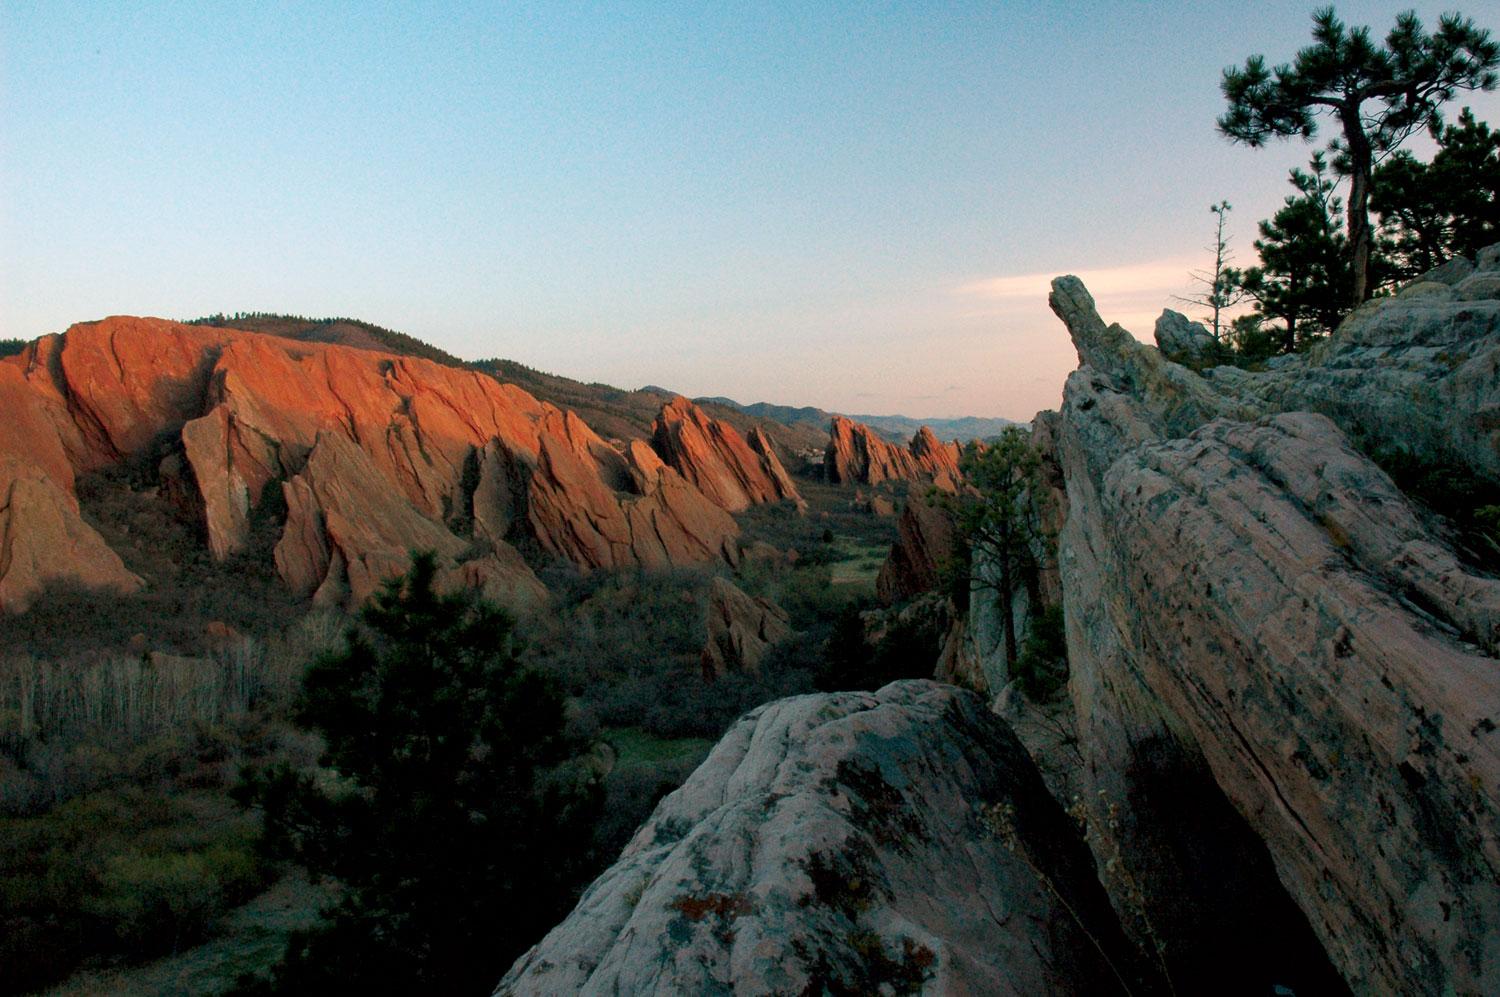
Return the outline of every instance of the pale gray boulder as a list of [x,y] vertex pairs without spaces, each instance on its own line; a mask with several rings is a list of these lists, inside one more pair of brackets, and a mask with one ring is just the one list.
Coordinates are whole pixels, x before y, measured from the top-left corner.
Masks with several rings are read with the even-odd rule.
[[591,886],[571,915],[514,965],[495,991],[501,994],[762,994],[847,993],[1008,994],[1149,992],[1153,985],[1120,934],[1073,823],[1047,794],[1023,749],[977,695],[929,682],[900,682],[875,692],[801,696],[761,707],[736,724],[684,786],[664,799],[616,863]]

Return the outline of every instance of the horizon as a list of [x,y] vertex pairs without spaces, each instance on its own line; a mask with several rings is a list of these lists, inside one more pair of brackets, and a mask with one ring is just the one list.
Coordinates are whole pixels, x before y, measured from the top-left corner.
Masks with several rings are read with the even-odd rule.
[[[0,13],[0,105],[9,138],[0,154],[0,338],[31,338],[112,313],[179,318],[242,311],[348,316],[410,334],[467,360],[496,356],[581,381],[857,413],[1026,420],[1056,405],[1077,356],[1045,301],[1049,278],[1074,272],[1091,288],[1102,315],[1148,341],[1155,316],[1191,290],[1188,271],[1205,265],[1212,203],[1229,199],[1232,247],[1245,263],[1256,226],[1287,194],[1286,173],[1320,145],[1295,142],[1245,150],[1216,135],[1220,70],[1256,52],[1282,62],[1309,41],[1311,6],[1211,4],[1170,11],[1117,2],[1036,11],[966,7],[937,14],[771,6],[688,15],[632,6],[596,11],[450,6],[435,16],[347,7],[207,14],[186,5],[139,10],[91,5]],[[1404,4],[1339,4],[1340,16],[1383,36]],[[1500,97],[1464,93],[1451,105],[1495,122]],[[1443,8],[1417,6],[1429,28]]]

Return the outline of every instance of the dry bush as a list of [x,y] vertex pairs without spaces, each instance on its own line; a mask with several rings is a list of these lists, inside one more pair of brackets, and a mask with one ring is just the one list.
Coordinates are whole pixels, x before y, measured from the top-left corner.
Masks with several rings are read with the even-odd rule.
[[[35,813],[71,797],[120,780],[135,781],[182,777],[203,764],[220,769],[250,741],[274,736],[267,725],[285,713],[308,661],[338,638],[340,618],[319,612],[269,639],[237,638],[204,657],[114,654],[88,663],[62,662],[15,653],[0,657],[0,813]],[[214,780],[213,771],[197,778]]]

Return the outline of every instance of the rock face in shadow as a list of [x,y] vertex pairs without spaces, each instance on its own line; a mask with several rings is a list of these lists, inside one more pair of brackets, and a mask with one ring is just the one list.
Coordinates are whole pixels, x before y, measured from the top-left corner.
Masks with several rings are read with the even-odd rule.
[[[125,462],[161,461],[162,489],[200,518],[212,556],[222,560],[247,549],[254,522],[284,494],[291,515],[277,547],[277,564],[289,586],[327,600],[357,600],[413,547],[439,551],[446,577],[474,581],[515,605],[533,601],[539,587],[513,545],[520,542],[587,568],[668,565],[735,557],[738,527],[725,509],[638,442],[621,448],[604,441],[578,418],[480,372],[360,349],[149,319],[122,317],[78,325],[30,345],[22,354],[0,360],[0,398],[8,417],[0,431],[0,535],[13,538],[0,553],[0,609],[20,609],[48,583],[65,582],[126,591],[141,585],[79,514],[74,477]],[[735,434],[737,453],[767,495],[785,494],[791,483],[767,444],[760,451]],[[27,545],[46,544],[45,558]]]
[[469,556],[468,544],[439,523],[422,516],[407,500],[392,492],[363,451],[337,432],[320,434],[302,470],[282,485],[287,512],[285,527],[273,553],[278,571],[293,591],[322,603],[353,606],[363,602],[384,580],[407,569],[411,550],[430,550],[439,557],[438,587],[471,587],[514,609],[529,609],[545,600],[545,588],[511,546],[501,543],[479,556]]
[[0,463],[0,612],[24,613],[48,584],[62,583],[123,594],[139,590],[144,581],[128,570],[102,537],[80,517],[76,498],[30,468]]
[[869,427],[836,415],[830,425],[830,438],[824,457],[825,478],[832,483],[873,485],[893,481],[927,482],[947,491],[956,491],[960,477],[958,462],[960,449],[956,443],[942,444],[927,426],[921,428],[907,449],[887,442]]
[[1181,313],[1168,309],[1162,312],[1155,325],[1154,335],[1157,346],[1163,356],[1173,361],[1193,366],[1198,366],[1213,360],[1219,351],[1219,343],[1203,324],[1189,319]]
[[766,502],[789,501],[805,508],[804,502],[765,435],[756,429],[749,442],[733,427],[723,421],[710,418],[697,405],[679,395],[663,407],[653,426],[652,444],[662,460],[723,509],[735,513]]
[[[1486,992],[1500,980],[1500,739],[1500,669],[1496,625],[1500,582],[1459,560],[1380,469],[1324,414],[1276,409],[1295,404],[1343,419],[1373,448],[1412,425],[1411,440],[1487,475],[1496,455],[1493,438],[1474,431],[1495,382],[1477,383],[1470,364],[1500,348],[1493,304],[1434,307],[1399,298],[1365,307],[1310,357],[1258,375],[1220,368],[1196,375],[1100,319],[1078,280],[1059,278],[1051,302],[1073,336],[1082,365],[1068,380],[1054,446],[1066,483],[1068,512],[1058,548],[1085,805],[1101,876],[1136,939],[1170,953],[1202,937],[1199,922],[1221,908],[1253,902],[1183,875],[1185,855],[1202,853],[1214,836],[1176,802],[1194,784],[1209,813],[1219,793],[1238,818],[1221,826],[1212,866],[1259,862],[1283,889],[1354,992]],[[1464,357],[1445,360],[1419,343],[1447,342],[1463,313]],[[1223,971],[1219,966],[1173,966],[1181,980]],[[1421,381],[1425,390],[1384,395]]]
[[716,576],[710,586],[706,617],[707,639],[700,657],[705,678],[714,679],[735,672],[758,672],[761,659],[773,645],[792,634],[787,614],[779,607],[765,599],[752,597],[725,579]]
[[1100,994],[1149,991],[1152,984],[1116,926],[1073,824],[1046,792],[1019,743],[976,695],[928,682],[901,682],[876,692],[802,696],[761,707],[736,724],[684,786],[663,800],[614,865],[590,887],[572,914],[511,968],[496,994],[735,993],[869,993]]
[[944,506],[915,495],[907,501],[898,521],[898,536],[876,580],[877,596],[886,604],[913,598],[941,587],[946,572],[954,570],[957,564],[958,540],[952,513]]

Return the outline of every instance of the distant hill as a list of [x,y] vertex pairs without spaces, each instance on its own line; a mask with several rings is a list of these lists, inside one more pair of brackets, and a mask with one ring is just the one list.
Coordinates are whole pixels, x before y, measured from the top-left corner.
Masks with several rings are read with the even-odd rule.
[[902,442],[908,442],[921,426],[928,426],[941,440],[956,440],[963,442],[975,439],[987,439],[999,435],[1005,428],[1017,424],[1012,421],[1000,418],[973,417],[943,418],[913,418],[900,415],[883,416],[850,414],[848,418],[869,425],[878,432]]
[[[984,439],[999,435],[1012,421],[1003,419],[975,417],[917,419],[901,415],[878,415],[839,413],[854,421],[864,423],[892,442],[907,444],[922,425],[929,426],[940,439],[964,442],[974,439]],[[723,397],[694,399],[701,404],[708,403],[735,408],[754,418],[770,420],[790,426],[812,426],[820,428],[825,434],[834,414],[815,407],[794,407],[761,402],[744,405]]]
[[186,324],[231,328],[263,333],[289,339],[333,344],[420,358],[455,367],[471,366],[449,353],[409,335],[359,320],[341,317],[315,319],[298,316],[254,312],[231,315],[218,314],[190,320]]

